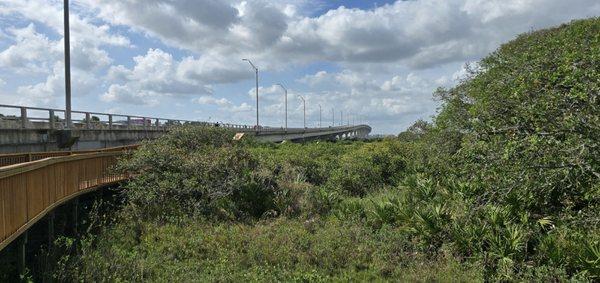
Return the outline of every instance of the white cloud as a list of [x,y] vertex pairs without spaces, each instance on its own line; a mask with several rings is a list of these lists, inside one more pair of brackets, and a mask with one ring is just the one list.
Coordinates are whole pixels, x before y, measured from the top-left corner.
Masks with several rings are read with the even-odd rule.
[[348,87],[358,91],[378,89],[377,83],[370,79],[369,80],[370,75],[347,69],[337,73],[329,73],[325,71],[319,71],[312,75],[307,75],[297,81],[299,82],[307,84],[312,87],[317,87],[323,89],[338,89],[341,87]]
[[317,85],[326,81],[329,76],[328,72],[326,71],[318,71],[318,72],[312,75],[306,75],[302,78],[297,80],[300,82],[308,84],[312,86],[313,86]]
[[600,14],[600,3],[594,0],[554,1],[536,0],[530,1],[512,0],[492,1],[470,0],[442,1],[430,0],[400,1],[371,10],[348,9],[342,7],[315,18],[305,18],[291,24],[282,41],[273,50],[278,53],[339,62],[389,63],[403,61],[413,68],[431,67],[448,62],[462,61],[479,57],[495,49],[499,43],[507,40],[519,33],[527,31],[533,27],[539,28],[557,24],[586,15],[592,16]]
[[[8,38],[14,43],[0,52],[0,70],[7,70],[23,76],[30,80],[38,75],[46,75],[45,79],[41,82],[16,86],[16,92],[19,96],[11,104],[35,105],[40,106],[49,104],[54,106],[56,99],[64,94],[64,77],[63,40],[50,40],[46,35],[38,32],[35,24],[31,23],[27,26],[22,28],[8,28]],[[85,42],[75,41],[72,45],[72,74],[73,92],[81,96],[87,95],[100,83],[94,72],[109,65],[112,61],[107,52]]]
[[[259,86],[259,96],[260,100],[269,101],[283,101],[284,94],[284,90],[280,86],[276,85],[272,85],[268,87]],[[250,88],[247,93],[249,99],[254,100],[256,99],[256,88]],[[294,96],[294,90],[288,88],[288,96]]]
[[236,105],[227,99],[225,98],[216,98],[212,96],[202,96],[192,100],[192,101],[201,105],[215,105],[219,107],[219,111],[225,111],[228,113],[239,113],[248,112],[254,109],[251,106],[245,102],[239,105]]
[[[64,30],[63,25],[63,1],[51,0],[53,1],[43,0],[3,0],[0,4],[0,15],[8,16],[15,15],[20,15],[32,21],[44,24],[52,29],[57,33],[62,35]],[[128,38],[120,35],[112,34],[108,25],[99,25],[92,23],[92,19],[83,18],[76,13],[71,13],[70,20],[70,24],[73,40],[78,41],[93,42],[95,46],[103,45],[128,46],[131,44]]]
[[224,98],[217,98],[210,96],[202,96],[198,98],[193,100],[195,102],[202,105],[215,105],[223,107],[229,107],[233,105],[230,101]]
[[173,59],[172,55],[159,49],[150,49],[145,56],[137,56],[133,58],[135,65],[131,70],[121,65],[111,67],[109,71],[108,77],[114,80],[114,84],[110,85],[107,92],[103,94],[102,99],[109,102],[117,101],[122,103],[155,105],[161,100],[159,99],[167,96],[178,97],[195,94],[206,94],[211,92],[211,89],[207,86],[202,81],[184,76],[186,72],[178,72],[179,68],[184,68],[181,63]]
[[228,58],[218,55],[211,56],[206,55],[197,59],[192,57],[185,57],[179,64],[177,71],[177,76],[190,80],[196,80],[204,82],[208,84],[217,83],[225,83],[247,79],[253,77],[252,73],[242,67],[246,67],[245,63],[237,58]]
[[53,61],[57,59],[60,53],[56,42],[53,42],[44,35],[36,32],[35,24],[29,24],[27,27],[19,29],[15,28],[9,28],[8,31],[15,44],[0,52],[0,67],[11,68],[17,72],[25,74],[38,73],[47,73]]
[[[105,67],[109,66],[113,61],[105,50],[100,49],[90,44],[87,42],[75,41],[71,43],[71,55],[72,67],[87,71],[91,71],[98,70]],[[61,48],[64,43],[65,42],[61,41]],[[62,54],[62,47],[61,49],[61,56]]]
[[[64,66],[58,63],[53,66],[51,74],[49,74],[45,81],[40,83],[18,87],[17,92],[19,96],[17,101],[19,105],[38,106],[52,106],[56,105],[57,99],[62,98],[65,92],[64,83]],[[79,97],[89,95],[98,82],[94,76],[85,72],[76,72],[72,78],[72,93],[76,93]]]

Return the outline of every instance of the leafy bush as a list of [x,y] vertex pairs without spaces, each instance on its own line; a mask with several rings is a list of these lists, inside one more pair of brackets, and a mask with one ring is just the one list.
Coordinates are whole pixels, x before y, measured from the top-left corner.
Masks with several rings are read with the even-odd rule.
[[327,185],[334,189],[348,194],[354,196],[364,196],[370,191],[380,188],[386,185],[394,185],[399,181],[405,172],[406,168],[406,163],[401,145],[397,141],[387,140],[383,142],[367,144],[356,150],[350,151],[341,157],[340,163],[339,167],[331,172],[331,176]]
[[449,90],[441,90],[438,94],[446,104],[435,122],[448,137],[452,133],[460,137],[460,150],[453,159],[457,173],[478,182],[494,193],[487,196],[490,200],[503,202],[510,201],[514,205],[543,214],[560,209],[578,209],[599,200],[598,191],[590,190],[600,179],[600,140],[599,100],[600,84],[600,72],[597,67],[600,63],[600,19],[590,19],[576,22],[556,28],[526,34],[507,44],[481,61],[468,78],[458,86]]
[[132,173],[134,177],[129,181],[125,193],[132,211],[144,217],[166,220],[165,216],[198,214],[227,219],[236,219],[250,216],[259,217],[265,212],[274,208],[274,200],[276,187],[271,175],[260,174],[262,170],[257,170],[258,163],[244,146],[232,141],[232,133],[218,128],[190,127],[181,127],[151,143],[146,143],[129,157],[123,160],[120,165],[121,170]]

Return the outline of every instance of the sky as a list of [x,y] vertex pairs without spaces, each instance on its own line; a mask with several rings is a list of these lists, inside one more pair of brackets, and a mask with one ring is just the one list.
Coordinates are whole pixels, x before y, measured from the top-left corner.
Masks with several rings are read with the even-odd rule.
[[[334,117],[337,125],[343,112],[345,122],[370,124],[375,134],[398,134],[418,119],[430,120],[440,105],[431,95],[437,87],[453,87],[464,75],[465,64],[473,64],[519,34],[579,19],[600,16],[600,0],[415,0],[411,1],[321,0],[71,0],[72,109],[77,110],[253,125],[255,121],[254,71],[242,58],[249,58],[259,69],[259,107],[261,124],[278,127],[284,124],[284,91],[276,84],[282,84],[288,89],[289,127],[302,127],[303,115],[300,95],[306,98],[307,127],[319,126],[319,116],[323,126],[330,126]],[[64,65],[62,0],[0,0],[0,104],[64,108]]]

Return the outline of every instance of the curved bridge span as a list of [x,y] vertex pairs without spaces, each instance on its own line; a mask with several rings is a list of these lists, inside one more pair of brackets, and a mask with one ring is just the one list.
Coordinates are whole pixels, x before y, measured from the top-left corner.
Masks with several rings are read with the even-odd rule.
[[87,150],[136,144],[143,140],[157,138],[177,125],[191,125],[221,127],[250,136],[255,136],[258,140],[273,142],[289,141],[332,140],[351,138],[361,139],[366,138],[371,131],[371,127],[367,125],[344,125],[327,127],[309,128],[256,127],[247,125],[169,119],[153,117],[78,111],[73,111],[73,125],[68,130],[62,118],[65,110],[57,109],[4,105],[0,105],[0,153],[12,153],[58,151],[68,148],[72,150]]

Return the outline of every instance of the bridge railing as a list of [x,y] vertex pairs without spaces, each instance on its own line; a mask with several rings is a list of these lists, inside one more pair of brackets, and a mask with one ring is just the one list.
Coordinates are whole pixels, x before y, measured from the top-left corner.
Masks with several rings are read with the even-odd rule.
[[[81,111],[72,111],[72,121],[74,129],[85,129],[92,130],[96,129],[125,130],[166,130],[171,126],[189,124],[195,124],[209,126],[214,126],[218,123],[203,122],[187,120],[131,115],[114,114],[97,112]],[[64,119],[65,110],[60,109],[6,105],[0,104],[0,128],[7,129],[62,129],[66,128],[66,123]],[[221,123],[219,126],[237,129],[244,129],[252,128],[251,126],[234,124],[225,124]]]
[[19,153],[9,154],[0,154],[0,167],[8,166],[23,163],[30,162],[52,157],[70,156],[70,155],[91,153],[112,152],[119,152],[130,151],[135,149],[139,147],[139,145],[129,145],[131,146],[126,146],[109,148],[105,148],[92,150],[70,151],[60,151],[38,152]]
[[[166,131],[169,127],[178,125],[191,124],[222,127],[247,132],[254,131],[267,133],[274,132],[286,132],[286,128],[280,127],[275,127],[261,126],[257,128],[254,126],[216,122],[207,122],[164,118],[132,115],[114,114],[97,112],[81,111],[72,111],[72,123],[74,129],[89,130],[145,130]],[[64,119],[65,114],[65,110],[60,109],[33,107],[6,105],[0,104],[0,129],[66,129],[66,123]],[[303,128],[288,128],[287,132],[311,132],[341,129],[345,129],[353,125],[338,126]]]
[[123,155],[126,150],[121,151],[110,151],[45,158],[40,160],[3,167],[0,167],[0,250],[1,250],[54,208],[79,195],[100,187],[125,180],[128,176],[121,174],[113,173],[112,168],[116,163],[119,156]]

